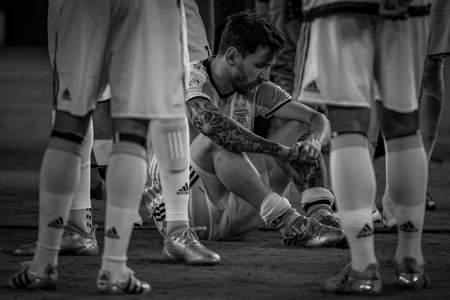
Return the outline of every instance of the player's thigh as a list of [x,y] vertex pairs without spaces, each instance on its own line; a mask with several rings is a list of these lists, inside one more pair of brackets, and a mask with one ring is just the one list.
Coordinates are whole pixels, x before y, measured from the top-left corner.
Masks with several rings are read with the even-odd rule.
[[69,112],[73,115],[83,116],[95,108],[95,104],[103,91],[107,78],[106,69],[107,69],[105,52],[110,24],[109,1],[68,0],[63,2],[52,26],[56,27],[54,34],[53,64],[54,70],[54,93],[57,109]]
[[377,54],[375,64],[375,73],[380,89],[383,107],[389,110],[401,113],[410,113],[417,110],[424,64],[425,60],[429,26],[427,18],[423,17],[412,17],[407,20],[400,22],[395,22],[384,20],[379,22],[377,29]]
[[113,12],[114,23],[112,27],[111,47],[114,53],[111,57],[109,80],[112,94],[111,113],[113,117],[124,117],[154,119],[154,118],[163,119],[180,118],[185,116],[184,93],[186,85],[188,60],[185,41],[185,20],[182,12],[181,1],[177,0],[155,1],[140,0],[136,1],[123,1],[117,1],[117,6]]
[[431,10],[430,35],[429,37],[427,53],[429,57],[446,55],[445,56],[450,55],[450,1],[446,0],[434,0]]
[[[297,75],[301,80],[296,79],[296,89],[300,88],[298,99],[311,103],[323,103],[344,106],[353,106],[370,107],[373,75],[373,63],[375,50],[374,41],[375,18],[369,17],[364,17],[348,15],[337,15],[325,18],[320,18],[313,20],[308,37],[308,45],[306,57],[303,62],[302,76]],[[301,63],[296,61],[296,70]]]

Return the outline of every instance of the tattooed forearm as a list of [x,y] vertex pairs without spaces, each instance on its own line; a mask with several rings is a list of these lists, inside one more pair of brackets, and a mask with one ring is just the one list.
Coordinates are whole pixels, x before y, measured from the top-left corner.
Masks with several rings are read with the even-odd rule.
[[219,110],[206,99],[202,98],[196,98],[187,102],[189,118],[190,122],[206,136],[210,138],[215,143],[232,152],[252,152],[261,153],[277,157],[282,155],[286,151],[286,147],[280,144],[263,138],[246,129],[230,118],[221,114]]

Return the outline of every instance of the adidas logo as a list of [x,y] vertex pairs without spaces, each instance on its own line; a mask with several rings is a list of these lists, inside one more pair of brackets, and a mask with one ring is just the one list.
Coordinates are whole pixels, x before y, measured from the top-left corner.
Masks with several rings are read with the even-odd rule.
[[120,236],[118,235],[115,227],[113,227],[106,231],[105,236],[113,239],[120,239]]
[[313,93],[320,93],[320,91],[317,86],[316,81],[313,81],[309,83],[304,89],[304,91],[307,91]]
[[48,227],[57,228],[55,229],[60,229],[64,228],[64,222],[62,217],[58,217],[58,218],[48,223]]
[[405,232],[410,233],[417,232],[418,230],[413,224],[411,221],[407,221],[407,222],[399,226],[399,229]]
[[358,232],[357,237],[358,238],[368,237],[373,235],[374,233],[373,228],[370,227],[368,223],[366,223],[362,229]]
[[62,99],[64,100],[71,101],[72,99],[71,100],[71,95],[68,89],[65,89],[62,95]]
[[178,195],[189,194],[189,187],[188,183],[185,183],[177,192],[176,194]]

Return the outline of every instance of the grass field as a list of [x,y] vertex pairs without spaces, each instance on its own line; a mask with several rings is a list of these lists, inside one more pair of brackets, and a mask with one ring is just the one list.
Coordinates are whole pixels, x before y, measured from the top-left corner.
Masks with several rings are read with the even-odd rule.
[[[51,78],[45,48],[2,48],[0,52],[0,239],[0,299],[105,299],[110,297],[97,294],[95,286],[95,278],[100,265],[100,257],[87,257],[65,256],[60,258],[58,290],[50,292],[44,291],[33,292],[15,291],[6,287],[7,280],[18,268],[18,263],[25,259],[11,254],[15,246],[37,239],[38,203],[38,179],[40,163],[50,130],[51,88]],[[135,270],[140,278],[150,281],[154,290],[148,297],[156,299],[346,299],[350,297],[323,294],[319,290],[320,282],[341,269],[349,260],[348,250],[336,249],[285,249],[281,247],[277,232],[260,230],[254,233],[244,242],[205,242],[208,247],[218,252],[222,257],[222,263],[212,267],[196,267],[166,263],[160,259],[161,243],[159,235],[149,220],[145,220],[143,226],[134,231],[129,252],[129,266]],[[447,101],[439,140],[434,153],[444,161],[431,164],[429,190],[438,204],[437,212],[427,212],[423,242],[428,273],[432,281],[432,288],[419,292],[399,292],[393,285],[393,267],[390,261],[395,249],[396,233],[377,226],[376,247],[385,286],[384,299],[450,299],[450,199],[450,129],[449,106]],[[104,201],[93,200],[94,222],[102,228],[98,232],[99,243],[103,242]],[[384,187],[384,158],[376,160],[376,171],[378,183],[378,203]],[[133,299],[139,296],[124,296],[119,299]]]

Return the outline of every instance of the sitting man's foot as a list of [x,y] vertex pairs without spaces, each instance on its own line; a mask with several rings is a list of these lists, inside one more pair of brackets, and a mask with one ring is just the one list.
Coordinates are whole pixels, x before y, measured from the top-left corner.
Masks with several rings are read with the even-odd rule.
[[57,272],[55,267],[49,264],[44,267],[42,274],[37,274],[29,270],[30,262],[27,262],[22,264],[21,270],[15,274],[9,279],[8,284],[9,287],[19,289],[55,289],[58,276]]
[[124,280],[114,280],[112,275],[110,271],[106,270],[100,270],[97,277],[97,288],[99,292],[107,294],[147,294],[151,292],[151,287],[149,283],[138,279],[134,276],[134,271],[128,268],[127,269],[127,273]]
[[300,215],[294,222],[292,226],[292,232],[288,235],[283,234],[282,241],[285,246],[319,247],[332,247],[346,239],[342,229],[324,225],[309,218]]
[[194,265],[214,265],[220,262],[220,256],[216,253],[208,249],[202,244],[200,242],[198,237],[194,231],[203,230],[207,228],[201,227],[195,227],[193,228],[181,228],[168,235],[164,240],[163,255],[169,259],[183,262]]
[[359,272],[352,269],[351,264],[349,264],[337,275],[326,280],[322,288],[324,292],[340,294],[352,294],[368,296],[369,295],[379,295],[382,291],[382,282],[378,268],[378,264],[374,264],[369,265],[364,272]]
[[430,193],[428,191],[426,194],[426,210],[431,211],[435,211],[436,209],[436,205]]
[[[95,233],[98,225],[94,225],[90,233],[85,232],[71,221],[68,221],[61,241],[60,250],[60,255],[76,255],[91,256],[98,255],[99,249]],[[24,244],[15,249],[13,253],[15,255],[34,255],[37,246],[36,241],[32,243]]]
[[394,265],[396,269],[396,284],[403,288],[409,289],[420,290],[429,286],[430,282],[428,276],[424,274],[424,266],[422,265],[419,266],[414,258],[410,257],[405,257],[401,263],[397,263],[394,259]]

